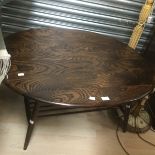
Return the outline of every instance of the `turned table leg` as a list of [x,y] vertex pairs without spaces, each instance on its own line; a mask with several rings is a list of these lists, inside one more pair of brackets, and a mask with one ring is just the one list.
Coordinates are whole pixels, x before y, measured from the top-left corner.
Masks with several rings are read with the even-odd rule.
[[28,122],[28,124],[31,116],[30,108],[29,101],[27,97],[24,97],[24,101],[26,114],[27,120]]
[[31,115],[29,120],[28,123],[28,127],[25,140],[24,146],[24,150],[26,150],[29,144],[29,143],[33,129],[37,118],[38,109],[39,107],[39,103],[35,102],[34,109],[33,107],[32,115]]
[[126,132],[127,130],[128,122],[130,111],[130,106],[131,105],[127,104],[125,106],[124,116],[123,127],[123,132]]

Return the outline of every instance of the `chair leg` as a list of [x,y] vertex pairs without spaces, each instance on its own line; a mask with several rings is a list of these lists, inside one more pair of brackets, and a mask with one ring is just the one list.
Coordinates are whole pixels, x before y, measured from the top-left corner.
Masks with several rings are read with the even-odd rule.
[[123,132],[126,132],[127,130],[128,122],[130,111],[130,106],[131,105],[127,104],[125,106],[124,116],[123,127]]
[[39,106],[39,103],[35,103],[35,104],[32,114],[31,119],[30,117],[27,131],[24,145],[24,150],[26,150],[29,144],[29,143],[32,133],[37,117],[38,110]]

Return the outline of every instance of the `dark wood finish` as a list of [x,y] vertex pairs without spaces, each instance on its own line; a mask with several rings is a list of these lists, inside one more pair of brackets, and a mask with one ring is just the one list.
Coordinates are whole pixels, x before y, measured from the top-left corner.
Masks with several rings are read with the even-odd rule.
[[[21,94],[37,100],[49,103],[62,105],[83,106],[102,106],[106,107],[117,106],[123,103],[137,99],[150,91],[152,87],[152,80],[151,69],[146,61],[137,53],[126,45],[112,38],[105,37],[101,35],[93,33],[74,30],[70,30],[53,28],[47,29],[34,29],[14,34],[10,36],[5,40],[7,48],[12,57],[12,65],[8,75],[6,82],[7,85]],[[110,101],[102,101],[101,96],[109,96]],[[89,100],[89,96],[97,97],[95,101]],[[18,77],[18,73],[24,73],[24,77]]]
[[37,114],[39,109],[39,104],[37,103],[35,103],[35,105],[33,109],[31,118],[29,119],[27,132],[26,135],[24,146],[24,150],[26,150],[30,140],[33,129],[37,118]]
[[[125,112],[123,131],[126,131],[130,108],[130,103],[137,100],[141,99],[153,90],[152,82],[153,80],[151,64],[135,51],[130,48],[125,44],[114,39],[90,32],[84,32],[76,30],[72,30],[53,28],[45,29],[33,29],[17,33],[10,36],[5,39],[7,49],[11,55],[12,65],[8,75],[8,79],[5,81],[7,85],[25,97],[25,105],[28,122],[28,128],[24,146],[25,150],[29,143],[35,122],[38,117],[61,115],[62,114],[69,114],[83,112],[88,112],[96,110],[101,110],[123,106],[124,106]],[[108,101],[103,101],[100,97],[108,97],[111,99]],[[18,73],[24,73],[24,76],[18,76]],[[95,97],[95,100],[90,100],[90,97]]]
[[[37,101],[32,99],[32,98],[25,97],[24,102],[25,100],[26,105],[28,105],[26,108],[26,113],[28,120],[28,127],[26,136],[24,146],[24,150],[26,150],[29,144],[29,143],[34,126],[36,122],[39,117],[53,116],[57,116],[64,115],[81,113],[85,112],[89,112],[105,110],[109,109],[106,107],[81,107],[83,108],[79,107],[71,106],[68,107],[60,105],[55,105],[49,104],[42,102],[37,102]],[[134,105],[134,102],[130,102],[132,103],[128,103],[122,106],[119,107],[125,109],[123,110],[124,116],[124,120],[122,126],[123,132],[125,132],[127,131],[128,121],[129,115],[131,110],[131,106],[129,105]],[[117,107],[112,107],[115,108],[119,108]]]
[[31,112],[29,111],[30,107],[30,105],[27,98],[25,96],[24,99],[25,107],[27,120],[29,122],[31,116]]
[[130,107],[131,109],[130,104],[127,104],[123,107],[125,107],[124,118],[123,131],[124,132],[128,131],[127,130],[128,121],[130,112]]

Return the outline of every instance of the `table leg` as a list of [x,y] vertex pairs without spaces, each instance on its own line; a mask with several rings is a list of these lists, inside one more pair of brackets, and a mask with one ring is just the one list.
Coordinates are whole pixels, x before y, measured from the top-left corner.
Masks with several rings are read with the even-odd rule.
[[128,122],[130,111],[130,106],[131,105],[127,104],[125,106],[124,116],[123,127],[123,132],[126,132],[127,130]]
[[37,118],[37,115],[39,107],[39,103],[36,102],[33,110],[32,115],[29,120],[28,128],[27,131],[24,145],[24,150],[26,150],[29,144],[29,143],[33,129]]
[[29,123],[29,122],[31,115],[30,111],[29,102],[27,97],[24,97],[24,101],[26,113],[26,115],[28,123]]

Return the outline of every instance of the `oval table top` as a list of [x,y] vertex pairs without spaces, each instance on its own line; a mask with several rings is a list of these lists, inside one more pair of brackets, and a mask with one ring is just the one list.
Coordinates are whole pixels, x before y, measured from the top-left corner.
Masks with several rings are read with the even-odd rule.
[[103,36],[99,34],[77,30],[54,28],[50,28],[36,29],[32,29],[16,33],[11,35],[5,39],[6,46],[9,52],[13,56],[11,57],[12,65],[8,75],[8,79],[6,79],[6,84],[14,90],[23,95],[31,97],[37,100],[53,104],[72,106],[88,106],[110,107],[133,101],[141,98],[152,90],[152,71],[147,61],[139,54],[125,44],[120,42],[113,38]]

